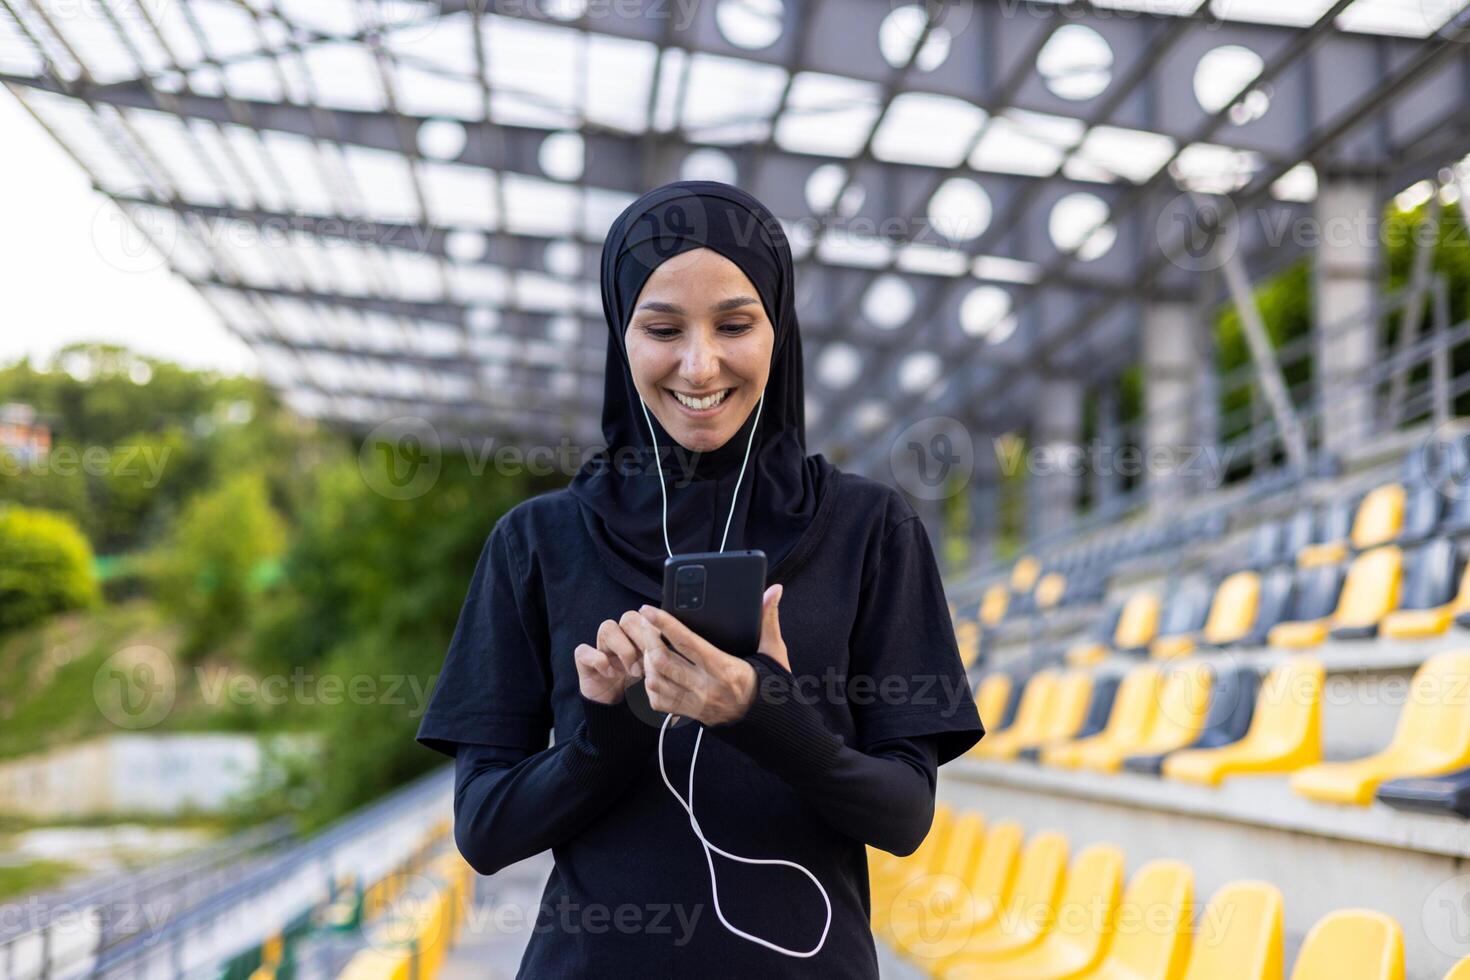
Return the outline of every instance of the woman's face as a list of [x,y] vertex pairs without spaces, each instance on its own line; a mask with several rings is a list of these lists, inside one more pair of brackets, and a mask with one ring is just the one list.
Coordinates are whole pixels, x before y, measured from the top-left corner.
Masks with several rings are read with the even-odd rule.
[[624,338],[634,383],[645,403],[667,432],[686,449],[693,452],[713,451],[728,442],[753,410],[768,381],[775,334],[754,286],[736,264],[711,249],[701,248],[677,255],[653,270],[640,293]]

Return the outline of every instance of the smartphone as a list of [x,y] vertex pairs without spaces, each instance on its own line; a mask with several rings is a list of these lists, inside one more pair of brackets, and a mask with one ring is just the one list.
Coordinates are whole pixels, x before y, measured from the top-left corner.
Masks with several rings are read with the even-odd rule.
[[[718,649],[735,656],[749,656],[758,653],[766,572],[766,555],[761,549],[676,555],[665,560],[662,608]],[[659,723],[663,719],[648,703],[642,680],[628,687],[625,696],[635,713],[647,720]]]

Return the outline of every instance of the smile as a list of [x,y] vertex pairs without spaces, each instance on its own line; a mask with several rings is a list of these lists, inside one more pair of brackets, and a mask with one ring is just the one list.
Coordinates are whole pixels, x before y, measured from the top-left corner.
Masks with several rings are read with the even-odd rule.
[[720,408],[734,389],[728,388],[707,396],[696,398],[671,389],[667,389],[677,402],[688,411],[698,414],[711,414]]

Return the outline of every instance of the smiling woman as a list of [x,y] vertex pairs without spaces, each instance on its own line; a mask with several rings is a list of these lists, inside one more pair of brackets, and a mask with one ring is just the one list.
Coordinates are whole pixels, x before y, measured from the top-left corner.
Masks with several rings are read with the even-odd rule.
[[642,291],[625,338],[633,379],[639,395],[675,441],[689,450],[706,453],[727,443],[755,407],[768,379],[775,334],[752,284],[735,263],[709,248],[684,253],[654,269]]
[[[983,733],[959,656],[928,534],[902,495],[805,452],[803,370],[790,248],[780,224],[760,202],[732,186],[703,181],[668,184],[637,199],[611,226],[602,254],[602,297],[609,330],[602,425],[609,449],[580,470],[570,487],[526,501],[499,521],[486,544],[418,739],[456,758],[456,840],[469,863],[486,875],[550,848],[555,862],[520,977],[877,977],[865,846],[905,855],[917,847],[932,823],[937,767],[965,752]],[[759,548],[769,568],[757,650],[722,650],[659,608],[666,556]],[[624,913],[663,904],[691,924],[683,937],[644,927]],[[641,679],[654,724],[632,709],[630,690]],[[668,725],[675,713],[697,724]]]

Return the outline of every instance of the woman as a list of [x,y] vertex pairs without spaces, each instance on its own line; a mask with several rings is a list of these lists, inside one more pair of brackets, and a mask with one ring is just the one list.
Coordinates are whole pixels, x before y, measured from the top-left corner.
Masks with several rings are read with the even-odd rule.
[[[602,426],[609,448],[582,468],[567,489],[526,500],[496,523],[481,557],[418,740],[456,758],[455,832],[462,854],[483,875],[550,848],[555,860],[520,969],[521,977],[877,977],[864,844],[902,855],[918,847],[932,820],[937,766],[967,751],[984,733],[957,652],[934,555],[917,515],[897,492],[805,453],[802,362],[790,250],[778,221],[750,194],[715,182],[679,182],[638,198],[613,224],[603,247],[601,288],[609,329]],[[769,563],[759,650],[719,651],[657,609],[666,555],[727,549],[763,549]],[[662,729],[635,713],[625,692],[641,680],[650,707],[696,721]],[[719,853],[761,860],[714,860],[701,838]]]

